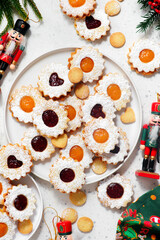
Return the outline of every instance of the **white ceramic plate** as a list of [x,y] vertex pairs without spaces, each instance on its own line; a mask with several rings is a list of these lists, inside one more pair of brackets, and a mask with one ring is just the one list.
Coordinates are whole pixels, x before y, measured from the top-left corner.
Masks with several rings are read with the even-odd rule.
[[[38,79],[38,74],[45,64],[52,63],[50,62],[61,63],[67,65],[69,56],[76,48],[64,48],[60,49],[54,50],[43,55],[39,57],[30,63],[18,76],[15,80],[9,91],[8,96],[6,100],[5,111],[5,126],[7,137],[9,142],[14,143],[19,143],[21,138],[22,138],[24,133],[29,125],[24,124],[17,121],[13,118],[9,109],[9,100],[10,96],[15,89],[20,87],[23,85],[27,85],[31,84],[35,86]],[[110,164],[107,170],[104,174],[100,175],[96,175],[91,169],[86,170],[86,184],[92,183],[98,181],[107,177],[119,169],[129,157],[133,151],[137,143],[141,129],[142,121],[142,112],[140,100],[138,93],[133,83],[129,78],[125,71],[107,56],[104,56],[105,60],[105,74],[111,72],[118,72],[124,75],[130,82],[132,93],[131,102],[126,106],[130,106],[134,109],[136,117],[136,122],[131,124],[123,124],[120,120],[120,115],[124,110],[117,114],[116,125],[121,127],[126,132],[129,139],[130,145],[130,151],[127,157],[123,163],[119,164],[115,167]],[[49,170],[54,160],[58,155],[54,154],[52,158],[43,162],[35,162],[34,166],[32,170],[34,174],[42,179],[49,181]]]
[[30,176],[28,174],[25,178],[21,178],[21,179],[17,181],[13,181],[11,182],[15,185],[21,184],[26,185],[30,188],[32,189],[35,194],[36,198],[36,210],[35,208],[34,213],[31,217],[30,220],[32,221],[33,225],[33,229],[31,233],[26,235],[22,234],[18,231],[18,229],[17,228],[16,233],[14,237],[14,240],[29,240],[33,235],[36,231],[39,226],[39,225],[41,221],[43,209],[43,202],[41,194],[38,186],[34,179]]

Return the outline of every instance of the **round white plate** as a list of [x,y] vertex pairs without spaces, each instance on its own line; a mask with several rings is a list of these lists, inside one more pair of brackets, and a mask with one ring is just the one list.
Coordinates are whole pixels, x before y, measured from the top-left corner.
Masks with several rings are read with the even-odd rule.
[[26,235],[20,233],[17,228],[14,238],[14,240],[29,240],[33,235],[36,231],[39,226],[39,225],[41,221],[43,209],[43,202],[41,194],[38,186],[34,179],[30,176],[28,174],[25,178],[21,178],[21,179],[17,181],[13,181],[11,182],[15,185],[21,184],[26,185],[30,188],[31,188],[34,193],[35,193],[36,199],[36,208],[33,213],[33,214],[30,218],[33,224],[33,229],[31,233]]
[[[44,65],[52,62],[59,63],[66,65],[71,54],[76,48],[66,48],[54,50],[43,55],[39,57],[33,61],[26,67],[24,69],[18,76],[15,80],[9,91],[8,96],[6,100],[5,111],[5,128],[7,136],[9,142],[14,143],[20,143],[21,137],[22,139],[24,133],[29,125],[24,124],[19,122],[14,118],[9,110],[9,100],[10,96],[15,89],[20,87],[23,85],[27,85],[31,84],[35,87],[38,80],[38,75],[40,71],[44,66]],[[133,107],[136,117],[136,122],[129,124],[123,124],[120,120],[120,115],[124,110],[124,108],[121,112],[117,113],[116,125],[121,127],[127,134],[130,144],[130,151],[127,157],[124,162],[116,166],[108,165],[108,169],[105,173],[101,175],[97,175],[90,169],[86,171],[86,184],[92,183],[98,181],[107,177],[119,169],[129,157],[133,151],[137,143],[140,134],[142,122],[142,112],[140,100],[138,93],[133,83],[129,78],[125,71],[107,56],[104,56],[105,60],[105,74],[111,72],[118,72],[124,75],[130,82],[132,92],[131,101],[127,106]],[[58,155],[54,154],[52,158],[44,161],[45,162],[36,161],[32,170],[34,174],[42,179],[49,181],[49,170],[54,160]]]

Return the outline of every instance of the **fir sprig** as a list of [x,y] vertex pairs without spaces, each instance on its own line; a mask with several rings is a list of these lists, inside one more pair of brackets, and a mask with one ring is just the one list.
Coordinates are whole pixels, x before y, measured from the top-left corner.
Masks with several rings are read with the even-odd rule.
[[39,20],[42,20],[42,16],[35,3],[33,0],[25,0],[25,2],[24,2],[26,7],[27,7],[27,3],[28,3],[34,12],[36,16],[37,16]]

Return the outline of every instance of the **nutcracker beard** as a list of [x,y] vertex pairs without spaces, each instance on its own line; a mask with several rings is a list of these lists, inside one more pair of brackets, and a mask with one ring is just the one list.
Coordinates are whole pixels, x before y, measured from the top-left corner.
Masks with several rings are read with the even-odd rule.
[[149,140],[152,142],[150,143],[156,142],[159,135],[159,126],[154,126],[151,131],[149,138]]

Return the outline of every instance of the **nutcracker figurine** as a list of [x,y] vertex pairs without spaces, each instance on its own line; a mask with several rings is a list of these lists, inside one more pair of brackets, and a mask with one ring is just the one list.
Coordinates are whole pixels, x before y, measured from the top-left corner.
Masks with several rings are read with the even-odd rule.
[[61,221],[57,223],[58,234],[59,236],[58,235],[58,240],[73,240],[72,235],[72,226],[70,221]]
[[140,170],[136,171],[136,175],[144,177],[154,178],[155,179],[159,179],[159,174],[155,173],[154,172],[154,167],[156,159],[157,158],[158,163],[159,161],[159,151],[160,131],[160,97],[159,99],[160,95],[158,94],[157,93],[158,102],[153,102],[151,108],[151,113],[150,120],[148,126],[146,123],[143,127],[142,135],[140,145],[140,149],[143,150],[144,150],[144,157],[142,167],[142,171]]
[[7,33],[0,38],[0,79],[2,78],[4,73],[8,66],[9,65],[10,65],[10,69],[13,70],[15,69],[15,66],[25,48],[25,37],[24,37],[26,33],[30,27],[30,25],[26,22],[20,19],[18,19],[15,24],[14,28],[9,32],[11,33]]

